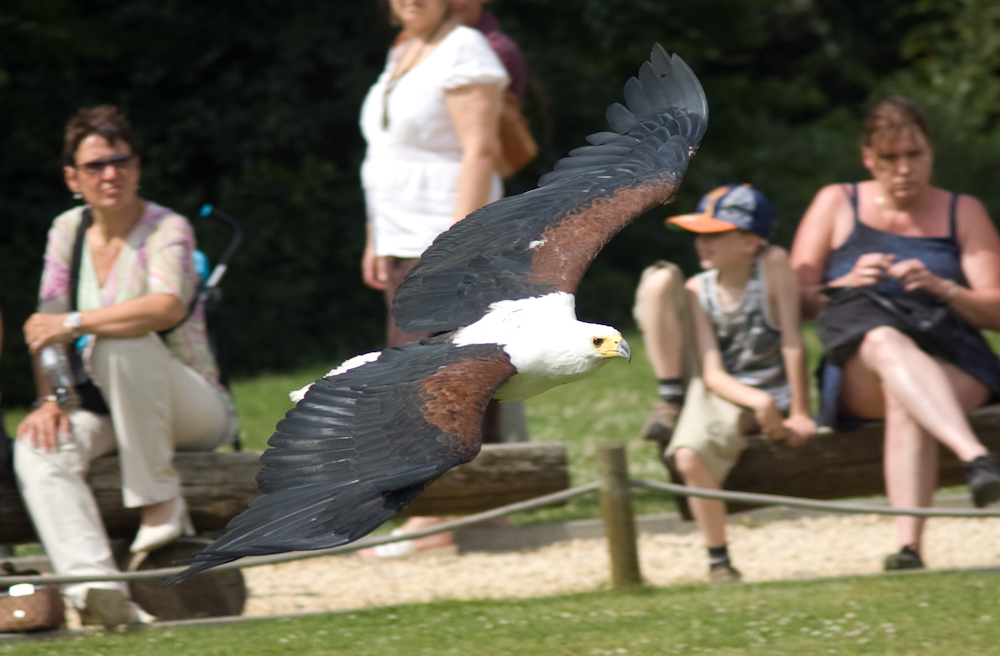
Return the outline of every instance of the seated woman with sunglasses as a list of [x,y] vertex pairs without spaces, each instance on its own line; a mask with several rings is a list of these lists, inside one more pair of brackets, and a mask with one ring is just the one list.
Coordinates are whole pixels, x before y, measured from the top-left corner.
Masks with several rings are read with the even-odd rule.
[[[24,325],[25,339],[33,356],[52,344],[79,351],[84,367],[104,402],[63,412],[57,404],[45,376],[37,375],[38,407],[19,425],[15,450],[15,467],[24,500],[57,575],[107,575],[118,571],[93,495],[85,479],[91,460],[114,451],[120,455],[124,507],[141,508],[141,524],[130,551],[140,555],[164,546],[191,529],[178,477],[171,463],[175,449],[211,450],[233,438],[236,428],[232,402],[218,380],[217,368],[207,344],[203,307],[190,307],[200,281],[193,265],[194,234],[186,218],[137,196],[141,169],[129,123],[113,106],[83,109],[66,125],[63,171],[68,188],[87,203],[57,216],[49,233],[38,310]],[[124,583],[94,582],[64,586],[63,592],[91,623],[112,626],[150,620],[131,600]],[[74,258],[74,246],[82,222],[89,215],[93,224],[86,228],[78,258]],[[80,262],[78,274],[71,271],[74,261]]]

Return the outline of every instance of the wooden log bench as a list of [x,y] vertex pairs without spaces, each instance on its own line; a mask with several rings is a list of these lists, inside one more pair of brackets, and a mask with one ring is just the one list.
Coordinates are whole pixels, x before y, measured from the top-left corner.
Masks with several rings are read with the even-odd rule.
[[[560,442],[486,444],[477,458],[469,464],[448,471],[423,493],[407,510],[407,514],[440,516],[471,514],[569,488],[569,471],[565,445]],[[178,452],[175,457],[175,465],[183,481],[182,490],[198,533],[209,533],[221,530],[258,495],[255,477],[260,469],[259,454],[246,452]],[[113,455],[95,459],[88,477],[110,538],[131,540],[138,528],[139,510],[123,508],[118,457]],[[0,481],[0,545],[37,542],[33,527],[15,488]]]
[[[793,448],[762,436],[751,436],[748,447],[729,475],[724,485],[725,490],[781,495],[815,499],[830,499],[884,495],[883,450],[884,423],[873,422],[853,431],[836,431],[818,434],[801,447]],[[1000,404],[978,409],[970,418],[972,428],[981,442],[992,452],[1000,453]],[[937,488],[966,484],[961,464],[951,450],[939,444],[940,463]],[[734,513],[754,509],[756,505],[727,503],[727,512]],[[677,497],[681,514],[690,519],[685,497]],[[670,473],[674,482],[681,482],[675,471]]]
[[[485,444],[479,456],[470,463],[446,472],[407,509],[406,514],[439,516],[472,514],[567,489],[570,481],[566,447],[560,442]],[[199,537],[184,538],[151,554],[139,569],[165,568],[203,548],[211,542],[203,534],[217,534],[259,494],[255,478],[261,467],[258,453],[236,452],[178,452],[173,463],[182,477],[182,490]],[[162,620],[168,620],[241,614],[247,595],[240,570],[202,574],[179,586],[161,591],[158,579],[131,583],[132,595],[147,610]],[[139,510],[123,508],[118,456],[113,455],[94,460],[88,479],[122,568],[128,560],[127,548],[139,525]],[[0,544],[7,545],[38,542],[35,532],[16,488],[0,480]]]

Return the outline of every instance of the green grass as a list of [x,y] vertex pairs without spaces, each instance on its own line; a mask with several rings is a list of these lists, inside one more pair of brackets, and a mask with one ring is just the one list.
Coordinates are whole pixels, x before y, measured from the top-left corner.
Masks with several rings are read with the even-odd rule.
[[536,599],[432,603],[277,620],[263,620],[209,628],[160,628],[115,635],[96,634],[71,640],[0,645],[0,653],[22,656],[60,655],[145,656],[188,654],[227,656],[231,654],[393,656],[472,654],[479,656],[712,654],[863,655],[918,656],[944,654],[982,656],[1000,653],[1000,575],[980,573],[938,573],[901,576],[743,585],[714,588],[703,586],[645,589],[625,595],[607,591]]

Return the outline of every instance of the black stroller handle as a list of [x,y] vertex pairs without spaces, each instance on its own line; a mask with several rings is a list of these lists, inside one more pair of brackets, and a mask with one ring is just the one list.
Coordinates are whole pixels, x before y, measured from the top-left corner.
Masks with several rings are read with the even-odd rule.
[[[230,242],[210,274],[198,296],[198,300],[204,307],[209,346],[218,367],[219,382],[229,390],[229,379],[227,361],[225,350],[220,343],[220,320],[218,307],[221,300],[221,291],[217,286],[226,272],[229,262],[242,243],[244,232],[240,222],[230,215],[209,204],[204,204],[199,212],[203,218],[212,217],[232,230]],[[241,451],[243,447],[238,433],[232,444],[234,451]]]
[[241,244],[244,235],[242,226],[235,218],[210,204],[205,204],[201,209],[200,213],[203,218],[213,217],[231,229],[233,234],[229,244],[215,267],[206,283],[206,289],[212,289],[217,286],[227,269],[230,260]]

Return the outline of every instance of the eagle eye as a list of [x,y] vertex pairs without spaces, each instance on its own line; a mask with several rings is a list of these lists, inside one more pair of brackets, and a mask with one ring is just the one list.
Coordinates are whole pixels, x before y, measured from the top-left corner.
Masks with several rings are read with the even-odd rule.
[[605,339],[600,337],[596,337],[594,338],[593,339],[593,343],[595,347],[599,347],[603,344],[604,340]]

